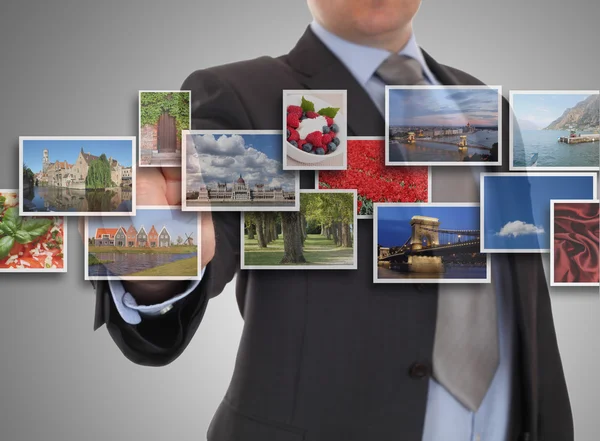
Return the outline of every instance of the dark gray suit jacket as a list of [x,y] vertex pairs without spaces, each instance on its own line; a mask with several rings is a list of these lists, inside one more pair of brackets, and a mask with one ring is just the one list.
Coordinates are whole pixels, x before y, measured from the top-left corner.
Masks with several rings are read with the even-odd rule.
[[[199,287],[164,318],[132,326],[124,323],[116,310],[105,282],[97,282],[96,328],[104,324],[123,354],[135,363],[155,366],[168,364],[183,352],[200,324],[210,298],[218,295],[237,273],[236,297],[245,323],[232,381],[208,431],[209,441],[296,441],[305,440],[376,441],[385,440],[420,441],[422,436],[436,320],[437,286],[372,284],[372,221],[360,220],[358,228],[358,271],[239,271],[240,238],[239,213],[213,213],[217,250]],[[348,94],[348,133],[352,136],[384,136],[384,121],[367,94],[335,57],[308,28],[290,54],[277,58],[265,57],[194,72],[185,81],[182,88],[192,90],[192,129],[281,129],[282,89],[346,89]],[[512,431],[514,440],[568,441],[573,439],[572,416],[553,323],[548,290],[539,253],[501,256],[507,278],[511,278],[514,298],[517,333]],[[443,85],[478,85],[482,82],[458,70],[440,65],[425,53],[428,66]],[[301,172],[301,188],[314,188],[313,172]],[[503,163],[508,167],[508,149],[505,143]],[[508,108],[505,102],[503,120],[508,122]],[[201,383],[190,386],[202,391]],[[506,128],[502,139],[509,140]]]

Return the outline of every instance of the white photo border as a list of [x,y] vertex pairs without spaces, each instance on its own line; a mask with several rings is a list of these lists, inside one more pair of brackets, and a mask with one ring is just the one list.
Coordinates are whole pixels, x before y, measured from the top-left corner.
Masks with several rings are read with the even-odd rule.
[[[30,269],[26,268],[21,269],[11,268],[0,268],[0,273],[67,273],[68,253],[68,218],[61,216],[54,216],[53,213],[49,213],[49,215],[44,217],[61,217],[63,224],[63,245],[62,249],[63,259],[63,268],[34,268]],[[21,197],[18,189],[0,189],[0,195],[4,193],[16,193],[19,201]]]
[[214,135],[283,135],[282,130],[184,130],[182,133],[182,168],[181,203],[182,211],[209,212],[242,212],[246,211],[255,212],[270,212],[274,211],[278,212],[293,211],[299,211],[300,207],[299,199],[300,185],[300,176],[299,171],[295,171],[295,200],[293,206],[283,207],[252,207],[220,206],[190,207],[187,204],[187,136],[201,135],[205,135],[209,134]]
[[[84,217],[113,216],[117,217],[132,216],[136,215],[136,198],[137,190],[136,186],[137,182],[136,140],[136,136],[19,136],[19,143],[19,214],[22,216],[48,216],[48,213],[58,216],[71,217]],[[23,175],[22,171],[23,163],[23,145],[24,141],[45,141],[43,140],[54,141],[128,141],[131,143],[132,163],[132,190],[132,212],[83,212],[79,211],[71,212],[23,212],[23,200],[22,196],[23,190]]]
[[[525,176],[534,178],[539,177],[592,177],[593,181],[593,196],[590,201],[598,198],[597,191],[597,181],[598,177],[596,172],[555,172],[480,172],[480,222],[481,230],[485,231],[484,215],[485,197],[485,177],[521,177]],[[481,253],[507,253],[511,254],[530,253],[537,253],[546,254],[550,252],[550,248],[528,249],[485,249],[484,234],[481,234]]]
[[[85,217],[84,224],[84,280],[89,281],[103,280],[130,281],[146,281],[167,280],[171,281],[192,280],[202,280],[201,249],[202,245],[201,226],[201,213],[198,213],[196,222],[197,232],[197,275],[195,276],[108,276],[89,276],[89,219]],[[181,205],[140,205],[137,209],[144,210],[181,210]]]
[[358,267],[358,227],[357,204],[357,191],[349,189],[325,189],[321,190],[311,189],[301,189],[300,194],[325,193],[340,193],[353,194],[353,208],[354,212],[353,223],[353,265],[245,265],[245,253],[244,249],[245,241],[244,231],[245,223],[244,213],[241,214],[240,225],[240,269],[245,270],[356,270]]
[[555,282],[555,253],[554,242],[555,226],[554,222],[555,218],[554,214],[555,210],[555,204],[558,203],[577,204],[582,203],[594,203],[600,205],[600,201],[597,199],[593,200],[575,199],[561,200],[551,199],[550,202],[551,206],[550,213],[550,287],[600,287],[600,282]]
[[596,167],[576,166],[545,166],[547,167],[514,166],[514,136],[515,126],[514,97],[517,95],[564,95],[568,94],[573,95],[596,95],[600,94],[600,90],[554,90],[510,90],[509,95],[509,171],[531,171],[535,172],[552,171],[598,171],[600,164]]
[[304,170],[314,171],[319,170],[347,170],[347,157],[348,153],[347,148],[348,136],[347,132],[348,122],[348,106],[347,89],[284,89],[282,92],[282,113],[283,117],[282,124],[282,133],[285,133],[287,125],[287,95],[292,94],[303,94],[307,95],[314,94],[341,94],[343,98],[342,110],[346,124],[342,129],[346,144],[346,150],[342,156],[342,165],[336,166],[323,166],[318,163],[313,165],[301,166],[289,166],[287,163],[287,140],[285,136],[282,137],[282,151],[283,157],[282,162],[284,170],[295,170],[299,171]]
[[428,208],[426,207],[468,208],[479,207],[480,203],[468,202],[432,202],[428,203],[377,203],[373,204],[374,208],[373,225],[373,247],[372,251],[373,267],[373,283],[391,283],[408,284],[420,283],[443,284],[484,284],[491,283],[491,255],[486,255],[486,278],[465,279],[435,278],[431,279],[423,278],[415,278],[383,279],[378,278],[378,257],[377,253],[378,235],[378,211],[380,207],[396,207],[407,208],[411,207]]
[[[385,85],[385,165],[388,166],[476,166],[502,166],[503,136],[503,130],[502,109],[503,103],[502,86],[498,85],[465,86],[453,85],[424,85],[402,86],[395,86]],[[477,90],[496,90],[498,95],[498,161],[403,161],[393,162],[389,161],[389,94],[390,90],[400,90],[398,89],[415,90],[427,90],[454,89],[458,90],[462,89]]]
[[[191,94],[191,90],[139,90],[138,95],[138,162],[138,166],[142,168],[154,167],[155,168],[181,167],[181,164],[162,164],[158,165],[148,164],[141,164],[142,158],[141,137],[141,99],[142,93],[188,93],[189,114],[188,126],[191,130],[191,119],[192,108],[191,101],[192,99]],[[183,149],[181,149],[181,157],[183,157]],[[182,144],[183,142],[183,132],[182,134]]]

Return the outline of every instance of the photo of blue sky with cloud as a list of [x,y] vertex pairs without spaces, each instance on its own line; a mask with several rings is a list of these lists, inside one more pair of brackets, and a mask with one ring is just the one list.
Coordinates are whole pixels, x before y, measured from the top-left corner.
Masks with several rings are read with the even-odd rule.
[[547,176],[535,175],[519,176],[489,175],[483,177],[484,195],[482,232],[484,239],[485,250],[531,250],[550,249],[550,199],[594,199],[594,181],[592,176]]
[[478,126],[498,126],[498,110],[500,95],[496,89],[469,89],[446,88],[442,89],[389,89],[389,126],[464,126],[468,123]]
[[540,130],[545,128],[562,115],[566,110],[575,106],[590,96],[589,93],[550,94],[528,93],[519,93],[513,95],[513,115],[521,130]]
[[245,182],[253,188],[255,184],[263,184],[267,187],[282,187],[284,191],[295,191],[296,172],[282,170],[282,135],[276,134],[235,134],[231,135],[211,134],[194,134],[189,136],[186,148],[186,182],[188,190],[198,190],[202,185],[212,186],[218,183],[225,183],[230,184],[242,176]]

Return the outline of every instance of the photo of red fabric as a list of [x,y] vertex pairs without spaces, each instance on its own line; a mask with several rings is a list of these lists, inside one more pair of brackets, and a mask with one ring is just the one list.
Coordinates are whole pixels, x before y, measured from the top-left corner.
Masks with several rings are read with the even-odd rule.
[[554,204],[554,283],[599,283],[600,279],[600,227],[599,202],[564,202]]

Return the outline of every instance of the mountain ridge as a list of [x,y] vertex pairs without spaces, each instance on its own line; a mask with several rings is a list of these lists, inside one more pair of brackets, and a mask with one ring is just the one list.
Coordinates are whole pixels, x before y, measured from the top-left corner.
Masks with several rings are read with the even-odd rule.
[[578,103],[573,107],[565,110],[562,115],[545,128],[544,130],[568,130],[571,125],[578,129],[591,128],[597,129],[600,125],[600,95],[596,94],[590,96]]

